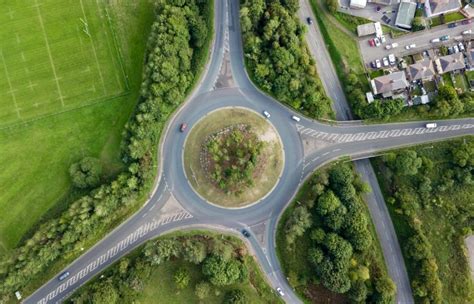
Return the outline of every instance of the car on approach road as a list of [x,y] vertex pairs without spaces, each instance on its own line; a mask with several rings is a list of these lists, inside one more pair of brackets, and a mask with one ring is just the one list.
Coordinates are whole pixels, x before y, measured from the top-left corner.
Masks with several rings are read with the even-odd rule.
[[312,19],[309,17],[307,17],[307,22],[310,26],[313,22]]
[[424,126],[429,129],[435,128],[437,127],[437,123],[428,123]]
[[271,116],[269,112],[265,110],[264,109],[263,114],[266,118],[270,118]]
[[450,36],[448,35],[444,35],[439,38],[441,41],[445,41],[449,40]]
[[431,40],[431,43],[436,43],[440,42],[440,39],[439,38],[435,38]]
[[181,123],[180,128],[180,132],[184,132],[187,128],[187,124],[185,123]]
[[59,281],[62,281],[68,277],[69,277],[70,273],[67,271],[65,272],[63,272],[58,278]]
[[242,232],[243,235],[247,238],[249,238],[251,236],[249,232],[247,230],[243,229]]
[[284,295],[285,297],[285,294],[281,288],[279,287],[276,289],[279,295],[283,297]]
[[300,117],[298,117],[294,115],[290,117],[295,121],[298,122],[300,121]]

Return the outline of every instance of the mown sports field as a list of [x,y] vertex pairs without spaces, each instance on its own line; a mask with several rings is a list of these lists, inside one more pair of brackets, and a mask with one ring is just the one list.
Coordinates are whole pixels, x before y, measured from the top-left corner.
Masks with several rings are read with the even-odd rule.
[[41,218],[49,215],[66,205],[78,194],[71,191],[68,169],[71,164],[86,156],[92,156],[102,159],[106,176],[112,176],[121,169],[120,154],[120,143],[122,130],[138,98],[146,41],[153,16],[153,6],[151,1],[127,2],[84,0],[43,0],[21,1],[0,0],[0,130],[0,256],[16,246],[23,236],[41,222]]
[[111,29],[105,10],[98,1],[52,1],[37,0],[33,1],[4,1],[1,6],[3,12],[0,16],[0,42],[0,113],[0,127],[4,127],[12,124],[66,111],[109,98],[126,91],[126,83]]

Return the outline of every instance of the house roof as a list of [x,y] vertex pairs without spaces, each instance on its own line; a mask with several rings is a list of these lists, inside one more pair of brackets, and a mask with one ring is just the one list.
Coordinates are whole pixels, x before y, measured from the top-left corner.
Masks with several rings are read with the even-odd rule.
[[350,7],[361,8],[365,8],[367,4],[367,0],[350,0]]
[[468,18],[473,18],[474,16],[474,3],[470,3],[472,4],[467,4],[461,11],[462,14]]
[[460,8],[461,6],[460,0],[428,0],[429,7],[431,16],[437,15],[455,10]]
[[408,66],[408,75],[411,80],[415,80],[427,78],[431,77],[435,75],[435,70],[434,66],[433,61],[426,59],[413,64]]
[[468,59],[472,66],[473,64],[474,66],[474,48],[472,48],[468,50],[467,53]]
[[437,61],[438,72],[441,74],[465,68],[464,58],[462,53],[460,52],[438,58]]
[[409,1],[402,0],[399,5],[398,11],[395,22],[395,25],[401,27],[410,29],[412,26],[412,21],[414,18],[417,6],[416,3]]
[[370,0],[367,2],[374,3],[385,5],[390,5],[394,4],[398,2],[397,0]]
[[393,73],[375,78],[371,80],[372,87],[375,94],[381,94],[390,92],[394,91],[408,87],[408,83],[406,79],[405,71],[398,71]]

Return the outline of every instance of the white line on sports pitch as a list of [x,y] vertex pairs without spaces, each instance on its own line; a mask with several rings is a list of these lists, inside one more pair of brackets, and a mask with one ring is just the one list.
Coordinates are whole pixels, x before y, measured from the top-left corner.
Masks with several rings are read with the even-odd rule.
[[20,110],[18,107],[16,97],[14,92],[17,90],[13,89],[9,75],[9,74],[5,60],[3,53],[3,52],[0,48],[0,57],[2,61],[4,68],[5,74],[10,91],[9,89],[8,93],[10,93],[13,99],[14,104],[18,119],[19,118],[21,118],[20,114]]

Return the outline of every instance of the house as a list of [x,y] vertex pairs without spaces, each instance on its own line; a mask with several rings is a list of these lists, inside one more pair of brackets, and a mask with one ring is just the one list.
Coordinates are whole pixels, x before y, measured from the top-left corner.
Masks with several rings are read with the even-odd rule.
[[411,0],[402,0],[399,5],[398,12],[395,21],[395,25],[399,27],[407,29],[411,29],[413,20],[415,15],[417,4],[414,2],[409,1]]
[[355,9],[361,8],[361,9],[366,7],[367,3],[367,0],[350,0],[350,8],[357,8]]
[[470,66],[470,70],[474,70],[474,48],[471,48],[467,50],[467,54],[468,62]]
[[460,0],[426,0],[425,5],[425,9],[427,17],[430,18],[437,16],[441,14],[446,14],[446,13],[458,11],[461,7],[461,4]]
[[357,26],[357,31],[358,37],[361,37],[370,35],[374,34],[378,37],[382,36],[383,34],[382,28],[380,22],[372,22],[370,23],[363,24]]
[[465,63],[463,54],[460,52],[449,55],[441,57],[435,60],[436,68],[439,74],[442,74],[455,71],[460,70],[465,68]]
[[428,80],[426,81],[432,80],[434,76],[436,73],[433,61],[431,60],[426,59],[413,64],[408,66],[407,72],[408,74],[408,78],[410,81],[423,80]]
[[404,71],[398,71],[390,74],[377,77],[371,80],[371,84],[374,95],[381,94],[384,98],[391,97],[396,94],[403,92],[409,85]]
[[470,3],[472,4],[468,4],[463,8],[462,8],[460,12],[467,18],[474,18],[474,3]]

